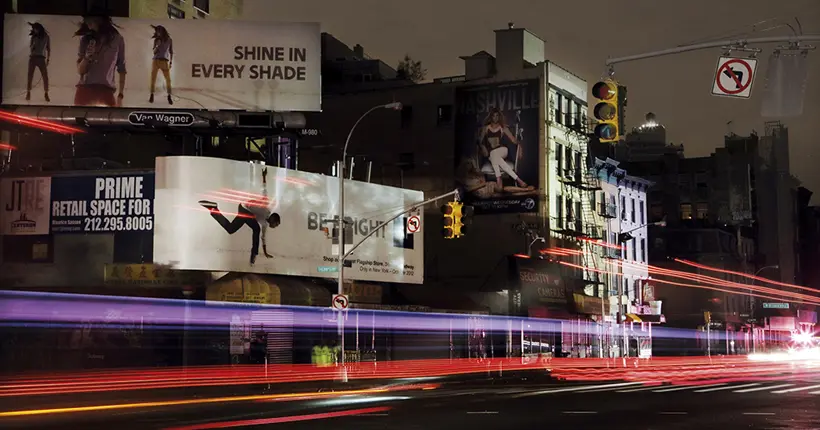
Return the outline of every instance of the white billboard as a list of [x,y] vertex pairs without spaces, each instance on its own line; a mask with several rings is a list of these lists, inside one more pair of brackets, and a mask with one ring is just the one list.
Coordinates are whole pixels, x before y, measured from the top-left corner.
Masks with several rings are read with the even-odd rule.
[[50,211],[51,177],[22,177],[20,178],[3,178],[0,182],[0,235],[48,235],[50,230]]
[[[229,271],[333,278],[337,276],[337,247],[334,243],[334,226],[338,224],[338,179],[329,176],[218,158],[180,156],[157,158],[154,241],[154,263],[182,270]],[[421,211],[386,222],[392,217],[424,199],[422,192],[348,180],[345,185],[345,248],[349,249],[371,231],[376,230],[348,259],[344,273],[345,279],[423,284],[423,236],[421,232],[413,234],[407,230],[407,219],[413,215],[423,217]]]
[[3,103],[12,105],[105,106],[137,108],[227,109],[289,111],[319,111],[321,100],[320,80],[321,60],[320,27],[318,23],[278,23],[223,20],[175,20],[16,14],[6,14],[3,38]]

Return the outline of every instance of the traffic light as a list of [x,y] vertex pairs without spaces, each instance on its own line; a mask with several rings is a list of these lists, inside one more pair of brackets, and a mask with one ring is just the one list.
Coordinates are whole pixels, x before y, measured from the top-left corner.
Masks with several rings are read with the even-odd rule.
[[622,97],[619,90],[626,87],[619,86],[614,80],[608,79],[599,82],[594,85],[592,90],[593,96],[597,100],[593,109],[593,116],[597,122],[594,128],[594,135],[602,142],[615,142],[619,141],[623,131],[623,120],[620,115],[623,111],[626,102],[625,91]]
[[467,228],[472,222],[472,217],[474,210],[472,206],[466,206],[459,202],[453,201],[442,206],[442,210],[444,217],[443,222],[444,226],[443,233],[444,238],[449,239],[459,238],[467,232]]
[[454,220],[455,209],[453,205],[456,202],[449,202],[441,207],[443,215],[443,226],[442,234],[445,239],[455,239],[455,218]]

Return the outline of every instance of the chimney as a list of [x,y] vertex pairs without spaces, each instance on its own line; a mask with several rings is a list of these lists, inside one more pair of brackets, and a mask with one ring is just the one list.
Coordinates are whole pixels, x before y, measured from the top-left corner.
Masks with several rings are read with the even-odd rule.
[[513,78],[520,76],[522,70],[537,65],[545,60],[545,42],[534,34],[523,28],[515,28],[514,23],[510,22],[507,29],[495,30],[496,36],[496,68],[498,76]]
[[363,59],[365,58],[364,54],[364,50],[362,46],[360,44],[356,44],[353,48],[353,55],[359,59]]

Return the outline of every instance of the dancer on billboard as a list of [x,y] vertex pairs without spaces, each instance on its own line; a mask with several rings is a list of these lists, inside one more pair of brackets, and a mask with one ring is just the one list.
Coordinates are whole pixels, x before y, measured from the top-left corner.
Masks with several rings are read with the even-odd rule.
[[491,182],[487,181],[485,175],[478,169],[476,158],[464,158],[458,168],[458,174],[466,192],[480,199],[488,199],[505,195],[520,196],[533,195],[537,194],[533,186],[520,187],[516,186],[505,186],[499,187],[496,182]]
[[167,92],[167,100],[170,105],[173,105],[172,95],[172,91],[170,70],[172,66],[174,53],[173,46],[173,41],[165,27],[161,25],[155,26],[151,25],[154,30],[153,41],[153,57],[152,62],[149,103],[154,103],[155,84],[158,72],[161,71],[165,80]]
[[[124,39],[109,15],[86,15],[74,36],[80,36],[77,65],[77,70],[80,76],[76,89],[74,104],[80,106],[116,106],[121,105],[126,78],[125,45]],[[118,85],[115,84],[115,71],[118,76]],[[119,91],[116,98],[115,93],[119,87]]]
[[[266,197],[259,199],[251,199],[238,205],[237,214],[231,222],[219,211],[217,203],[205,200],[200,200],[199,204],[209,210],[210,214],[229,235],[236,233],[242,226],[247,225],[252,231],[252,240],[250,264],[254,265],[259,251],[260,235],[264,255],[268,258],[274,258],[268,252],[266,241],[266,234],[267,228],[277,228],[281,222],[279,214],[272,212],[270,202]],[[264,196],[267,196],[266,185],[267,168],[262,173]]]
[[508,163],[506,159],[508,152],[507,146],[503,144],[503,137],[507,137],[507,139],[517,147],[516,155],[516,159],[520,158],[522,154],[520,143],[507,127],[504,116],[498,108],[492,108],[484,121],[479,134],[478,144],[482,155],[488,158],[493,170],[498,190],[502,189],[503,185],[501,173],[502,171],[515,180],[519,187],[524,188],[530,187],[524,181],[520,179],[514,170]]
[[50,61],[51,50],[50,37],[48,33],[42,24],[29,22],[31,29],[29,34],[30,38],[30,54],[28,66],[26,101],[31,100],[32,83],[34,75],[35,69],[39,69],[42,78],[45,102],[50,102],[49,91],[49,86],[48,65]]

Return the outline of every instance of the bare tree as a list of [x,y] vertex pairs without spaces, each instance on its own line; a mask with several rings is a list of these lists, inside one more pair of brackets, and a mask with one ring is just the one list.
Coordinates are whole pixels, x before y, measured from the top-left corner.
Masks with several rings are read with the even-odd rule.
[[427,69],[423,68],[421,61],[416,61],[408,55],[405,55],[403,59],[399,63],[397,69],[397,78],[402,79],[406,79],[416,83],[425,80],[427,73]]

